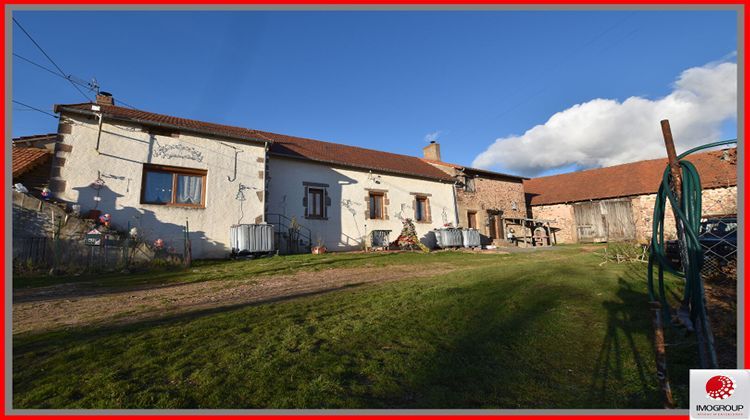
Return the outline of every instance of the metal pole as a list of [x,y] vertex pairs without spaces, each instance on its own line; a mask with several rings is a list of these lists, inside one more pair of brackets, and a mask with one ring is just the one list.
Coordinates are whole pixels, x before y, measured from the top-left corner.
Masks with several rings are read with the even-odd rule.
[[97,153],[100,153],[99,149],[103,122],[103,113],[101,113],[97,115],[99,120],[98,125],[98,131],[97,138],[96,147],[95,149]]

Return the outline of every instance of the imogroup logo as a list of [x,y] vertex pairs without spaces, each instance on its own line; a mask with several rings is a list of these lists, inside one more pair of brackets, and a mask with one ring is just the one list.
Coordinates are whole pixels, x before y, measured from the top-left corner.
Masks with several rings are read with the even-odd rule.
[[696,419],[748,419],[750,404],[750,371],[744,370],[690,370],[690,417]]
[[718,375],[710,378],[706,383],[706,391],[708,399],[717,400],[723,400],[732,395],[735,391],[735,382],[730,376]]

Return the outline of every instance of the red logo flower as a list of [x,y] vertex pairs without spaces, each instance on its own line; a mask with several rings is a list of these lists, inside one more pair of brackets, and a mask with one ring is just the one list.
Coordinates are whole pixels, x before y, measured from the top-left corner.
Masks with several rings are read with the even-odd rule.
[[722,400],[727,398],[733,394],[735,390],[734,382],[729,376],[718,375],[720,376],[715,376],[709,379],[706,384],[706,390],[708,398],[715,400]]

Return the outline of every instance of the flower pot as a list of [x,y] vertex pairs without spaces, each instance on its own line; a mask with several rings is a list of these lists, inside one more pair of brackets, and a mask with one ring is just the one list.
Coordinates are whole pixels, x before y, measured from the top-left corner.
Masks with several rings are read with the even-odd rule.
[[317,255],[326,253],[327,250],[325,246],[314,246],[311,248],[312,254],[313,254]]
[[98,210],[92,209],[88,211],[87,219],[93,219],[98,220],[100,215],[101,215],[101,210]]

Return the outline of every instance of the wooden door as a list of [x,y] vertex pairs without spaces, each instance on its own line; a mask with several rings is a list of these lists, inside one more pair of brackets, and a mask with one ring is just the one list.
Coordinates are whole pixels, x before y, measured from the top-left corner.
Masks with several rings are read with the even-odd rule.
[[490,238],[494,240],[503,239],[504,235],[502,223],[502,219],[499,213],[489,213],[488,218],[489,216],[489,228]]
[[618,199],[593,202],[579,203],[573,204],[575,221],[579,242],[602,242],[631,240],[635,239],[635,226],[633,221],[631,203],[629,199]]
[[467,218],[468,228],[472,228],[475,229],[477,228],[476,215],[476,211],[468,211],[467,214]]
[[635,239],[635,225],[633,221],[631,202],[628,198],[624,200],[610,200],[601,202],[601,210],[604,216],[605,227],[606,229],[607,241],[622,241]]
[[604,221],[599,202],[586,202],[582,203],[577,203],[573,204],[574,214],[578,238],[578,242],[605,242],[607,239]]

